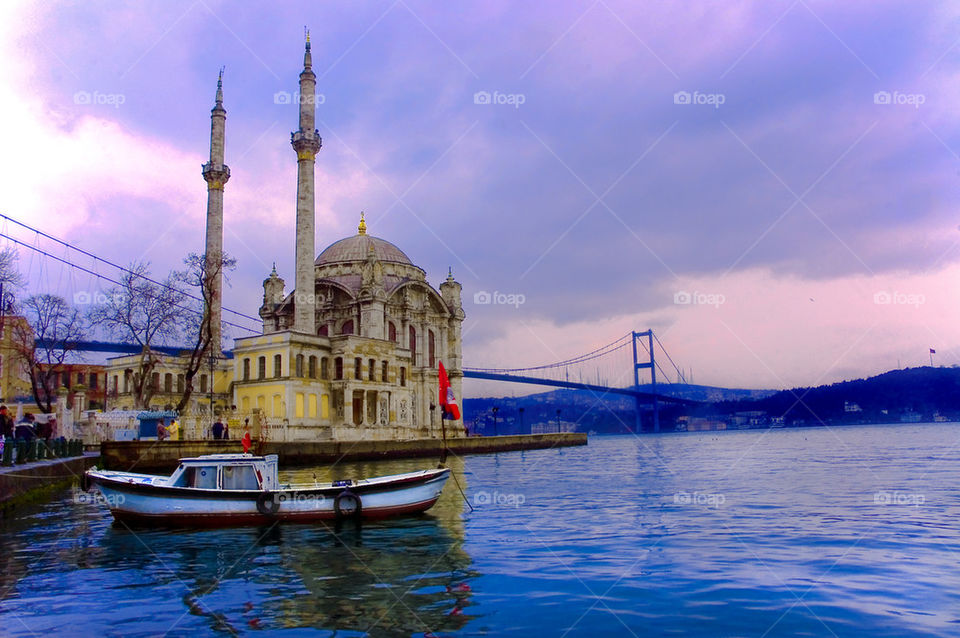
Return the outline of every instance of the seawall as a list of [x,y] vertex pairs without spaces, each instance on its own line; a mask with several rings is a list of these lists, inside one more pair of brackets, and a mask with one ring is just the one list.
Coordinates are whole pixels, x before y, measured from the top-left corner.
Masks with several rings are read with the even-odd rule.
[[41,500],[47,497],[52,493],[68,486],[72,483],[78,483],[83,473],[97,462],[99,455],[89,453],[82,456],[48,460],[0,468],[0,511],[5,516],[17,506]]
[[[280,467],[298,466],[346,461],[428,457],[440,457],[444,443],[437,438],[393,441],[289,442],[267,442],[261,453],[278,455]],[[185,441],[109,441],[101,444],[102,466],[107,469],[138,472],[159,471],[172,471],[178,464],[179,459],[209,454],[241,452],[240,441],[189,440]],[[451,454],[461,455],[587,445],[587,433],[552,433],[548,434],[460,438],[448,440],[447,446]]]

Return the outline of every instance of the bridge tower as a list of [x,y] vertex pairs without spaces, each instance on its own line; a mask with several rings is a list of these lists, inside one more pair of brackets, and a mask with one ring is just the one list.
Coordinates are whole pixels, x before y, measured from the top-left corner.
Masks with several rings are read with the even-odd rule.
[[[643,332],[632,331],[633,368],[635,389],[639,391],[639,370],[649,367],[651,376],[651,392],[654,396],[652,400],[654,433],[658,433],[660,429],[659,416],[659,403],[656,395],[657,387],[654,345],[653,340],[653,329]],[[638,351],[637,340],[646,337],[646,344],[649,355],[649,362],[638,362]],[[637,395],[636,400],[636,409],[635,428],[637,433],[641,433],[641,413],[643,405],[642,399]]]

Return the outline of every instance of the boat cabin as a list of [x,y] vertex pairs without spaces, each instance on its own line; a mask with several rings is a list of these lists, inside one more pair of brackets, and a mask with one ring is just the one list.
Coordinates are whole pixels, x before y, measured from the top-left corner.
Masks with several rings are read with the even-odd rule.
[[169,478],[167,484],[172,487],[184,487],[213,490],[274,490],[279,488],[278,473],[278,455],[255,456],[248,454],[215,454],[181,459],[179,467]]

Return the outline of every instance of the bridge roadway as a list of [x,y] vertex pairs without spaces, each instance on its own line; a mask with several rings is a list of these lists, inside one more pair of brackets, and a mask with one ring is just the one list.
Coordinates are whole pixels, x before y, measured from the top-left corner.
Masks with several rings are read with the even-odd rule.
[[588,390],[601,394],[619,394],[641,399],[651,400],[655,399],[659,401],[687,405],[697,405],[702,402],[694,400],[681,398],[655,393],[646,392],[628,388],[620,388],[575,382],[545,379],[534,377],[488,372],[477,370],[466,369],[462,372],[465,378],[471,378],[498,381],[514,382],[555,387]]

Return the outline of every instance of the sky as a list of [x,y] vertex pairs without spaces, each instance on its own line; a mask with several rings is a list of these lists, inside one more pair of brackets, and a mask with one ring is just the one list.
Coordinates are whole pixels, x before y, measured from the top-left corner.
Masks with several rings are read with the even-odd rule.
[[[960,5],[944,2],[787,1],[662,3],[606,0],[544,3],[342,2],[163,1],[135,3],[87,2],[4,3],[0,9],[0,140],[0,213],[121,264],[147,259],[159,277],[203,247],[206,192],[200,169],[208,154],[209,114],[221,65],[227,114],[226,162],[233,172],[225,191],[225,249],[239,262],[225,292],[225,306],[255,317],[272,263],[289,284],[293,281],[296,160],[288,134],[297,127],[295,92],[308,25],[318,79],[317,250],[354,232],[362,209],[371,233],[397,244],[438,286],[449,269],[463,285],[465,366],[509,368],[551,363],[592,350],[633,331],[653,329],[679,367],[697,383],[730,387],[787,388],[868,376],[901,366],[938,365],[960,364],[960,306],[956,301],[960,261],[960,125]],[[83,304],[104,287],[97,279],[21,248],[21,267],[30,276],[30,292],[55,292]],[[0,232],[75,261],[73,254],[4,219]],[[525,393],[536,387],[489,387],[468,380],[464,394]],[[629,366],[603,375],[612,382],[630,377]]]

